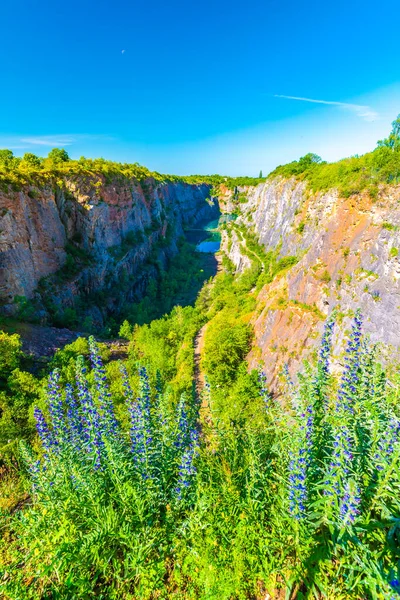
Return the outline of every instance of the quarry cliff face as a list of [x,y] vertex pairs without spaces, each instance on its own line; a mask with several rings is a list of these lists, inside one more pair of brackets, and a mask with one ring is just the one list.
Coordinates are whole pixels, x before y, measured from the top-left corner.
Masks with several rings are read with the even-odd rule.
[[[342,199],[335,190],[324,193],[311,194],[305,182],[277,179],[254,187],[237,190],[241,198],[239,205],[231,190],[221,190],[219,201],[223,211],[229,213],[240,207],[240,214],[236,222],[253,231],[266,252],[272,251],[279,257],[296,257],[295,264],[280,273],[259,291],[252,291],[257,297],[257,306],[251,320],[255,333],[253,348],[248,357],[250,367],[264,366],[271,387],[276,387],[283,364],[287,363],[291,372],[296,372],[305,358],[314,352],[321,336],[325,319],[335,310],[338,322],[343,324],[334,336],[335,361],[340,365],[344,338],[347,334],[355,311],[360,308],[364,318],[364,329],[373,343],[382,342],[388,359],[399,357],[400,333],[400,186],[382,187],[376,199],[364,194]],[[17,191],[0,191],[0,311],[4,314],[15,314],[21,296],[31,300],[36,319],[44,323],[69,308],[78,308],[83,320],[87,315],[95,325],[102,325],[106,317],[118,312],[125,303],[140,300],[150,280],[158,276],[158,265],[167,266],[169,258],[178,251],[177,242],[185,226],[206,219],[214,219],[219,213],[218,204],[210,200],[210,185],[148,179],[142,182],[120,178],[108,182],[97,175],[70,179],[38,187],[26,186]],[[257,257],[246,248],[246,240],[234,226],[229,232],[223,232],[222,248],[234,264],[237,272],[245,271]]]
[[[339,366],[344,336],[348,333],[354,313],[359,307],[364,318],[364,329],[373,343],[383,342],[387,359],[398,357],[400,342],[400,186],[381,188],[377,198],[372,199],[367,194],[341,198],[335,190],[325,193],[311,194],[305,183],[278,179],[244,191],[247,200],[240,205],[241,214],[237,222],[252,228],[264,249],[277,252],[280,257],[297,256],[297,264],[281,273],[258,293],[256,311],[252,320],[255,332],[254,346],[248,358],[251,367],[264,364],[270,385],[275,386],[284,363],[288,364],[291,372],[296,372],[305,357],[314,352],[321,335],[325,318],[335,310],[337,314],[337,321],[345,325],[337,329],[333,349]],[[248,266],[249,258],[245,254],[244,241],[233,231],[229,236],[224,234],[223,249],[234,263],[237,271],[242,271]],[[224,201],[229,204],[229,193]]]
[[85,306],[86,300],[88,313],[96,321],[101,323],[105,315],[119,309],[125,302],[140,299],[150,278],[157,276],[155,261],[166,264],[169,257],[177,251],[176,240],[182,235],[184,226],[218,214],[218,206],[210,200],[210,186],[189,184],[177,181],[158,182],[150,178],[140,183],[122,178],[109,182],[100,177],[66,179],[61,183],[39,187],[27,186],[17,191],[0,191],[0,301],[2,314],[13,314],[16,309],[15,297],[25,297],[34,303],[40,319],[46,320],[51,302],[51,310],[56,311],[75,306],[77,299]]

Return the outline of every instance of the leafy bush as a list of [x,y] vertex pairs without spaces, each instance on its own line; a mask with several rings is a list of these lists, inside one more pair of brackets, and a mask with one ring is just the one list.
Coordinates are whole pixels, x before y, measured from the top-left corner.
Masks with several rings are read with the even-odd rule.
[[204,369],[209,375],[210,381],[216,386],[222,385],[226,384],[234,379],[238,367],[250,350],[251,332],[249,325],[233,319],[229,317],[229,313],[225,310],[220,312],[209,324],[207,330],[205,344],[206,350],[203,363]]
[[30,409],[32,402],[37,400],[40,394],[41,386],[40,381],[30,373],[26,372],[21,369],[23,358],[22,345],[18,334],[10,335],[0,330],[0,470],[4,462],[8,462],[10,457],[15,458],[17,441],[21,439],[31,439],[34,432],[34,425],[30,418]]
[[22,345],[18,334],[9,335],[3,331],[0,331],[0,381],[6,379],[12,371],[19,366],[19,362],[22,355]]
[[300,234],[302,234],[305,228],[305,222],[303,221],[301,222],[300,222],[297,228],[297,232]]
[[322,274],[321,273],[320,280],[323,281],[324,283],[328,283],[331,281],[331,277],[327,269],[326,268]]
[[16,295],[18,296],[14,296],[14,303],[17,307],[17,312],[18,318],[25,321],[36,322],[38,321],[35,307],[32,301],[28,299],[24,296],[20,296]]
[[119,330],[119,336],[126,339],[126,340],[130,340],[132,336],[133,329],[128,320],[125,319],[122,324]]

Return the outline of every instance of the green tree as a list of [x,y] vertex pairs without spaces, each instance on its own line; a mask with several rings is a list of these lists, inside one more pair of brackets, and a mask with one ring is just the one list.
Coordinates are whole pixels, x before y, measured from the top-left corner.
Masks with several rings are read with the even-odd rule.
[[378,140],[378,148],[386,147],[396,151],[400,149],[400,113],[392,123],[392,129],[388,137],[382,140]]
[[223,386],[235,379],[236,372],[239,365],[244,359],[247,353],[250,349],[251,331],[250,327],[246,324],[239,321],[232,320],[228,321],[226,311],[222,311],[208,326],[205,338],[205,353],[203,361],[203,366],[206,373],[207,371],[211,384],[219,386]]
[[66,150],[62,148],[54,148],[49,152],[48,156],[48,160],[49,158],[54,164],[58,164],[68,162],[70,159],[68,154]]
[[314,153],[309,153],[299,159],[298,163],[302,170],[307,168],[314,164],[320,164],[322,160],[320,156]]
[[25,153],[22,159],[22,164],[28,166],[37,168],[41,166],[42,160],[41,158],[32,153]]
[[260,170],[259,177],[260,178],[264,177],[263,176],[262,170]]
[[1,149],[0,152],[0,165],[3,165],[9,167],[13,165],[15,160],[15,159],[14,155],[12,151],[7,149]]
[[119,336],[125,339],[130,340],[132,337],[133,328],[130,324],[128,320],[125,319],[122,324],[119,330]]
[[22,355],[21,344],[20,338],[18,334],[14,334],[10,335],[0,330],[0,379],[6,379],[12,371],[18,367],[20,359]]

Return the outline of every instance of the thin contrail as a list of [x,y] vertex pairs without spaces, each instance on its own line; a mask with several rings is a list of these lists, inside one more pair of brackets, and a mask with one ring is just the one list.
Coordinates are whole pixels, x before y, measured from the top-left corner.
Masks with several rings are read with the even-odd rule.
[[338,106],[353,112],[359,117],[367,121],[375,121],[379,117],[378,113],[368,106],[342,102],[313,99],[309,98],[275,94],[274,96],[278,98],[282,98],[287,99],[327,105],[331,105]]

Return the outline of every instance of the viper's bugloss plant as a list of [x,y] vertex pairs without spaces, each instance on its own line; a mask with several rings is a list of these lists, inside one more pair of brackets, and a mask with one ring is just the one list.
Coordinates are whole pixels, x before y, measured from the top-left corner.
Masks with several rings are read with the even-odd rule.
[[[7,598],[88,598],[98,596],[111,599],[194,598],[242,599],[280,596],[283,587],[288,597],[400,599],[400,422],[397,379],[391,383],[377,359],[377,348],[362,336],[362,317],[357,312],[344,352],[333,360],[332,347],[335,334],[335,315],[326,321],[316,365],[306,364],[301,373],[291,377],[285,367],[281,394],[271,394],[263,371],[258,376],[263,421],[255,426],[213,419],[213,389],[207,382],[201,398],[184,393],[176,402],[163,387],[160,376],[141,366],[136,373],[124,362],[117,371],[124,404],[117,409],[94,338],[89,341],[91,368],[82,356],[76,360],[76,379],[63,385],[57,370],[49,378],[47,407],[35,408],[34,412],[41,449],[38,455],[26,444],[20,450],[32,484],[32,503],[14,519],[15,540],[6,548],[7,565],[0,573],[0,588]],[[206,417],[199,421],[199,409],[204,408]]]

